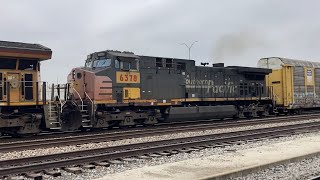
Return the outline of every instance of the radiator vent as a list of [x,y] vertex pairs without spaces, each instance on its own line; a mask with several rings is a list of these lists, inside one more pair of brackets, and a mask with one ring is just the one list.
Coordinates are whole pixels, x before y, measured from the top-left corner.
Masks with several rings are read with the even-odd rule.
[[32,74],[25,74],[25,78],[24,87],[25,100],[33,100],[33,78]]

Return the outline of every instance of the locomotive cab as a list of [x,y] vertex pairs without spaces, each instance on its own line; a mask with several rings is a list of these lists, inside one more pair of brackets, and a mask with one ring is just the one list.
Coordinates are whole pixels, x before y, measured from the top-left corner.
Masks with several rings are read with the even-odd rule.
[[50,59],[52,54],[51,50],[43,46],[35,44],[18,43],[10,42],[0,41],[0,100],[2,106],[18,106],[37,105],[41,104],[40,100],[43,100],[40,87],[43,85],[40,79],[40,62],[44,60]]
[[0,58],[1,63],[0,64],[0,69],[1,73],[0,77],[2,81],[1,86],[3,82],[3,84],[0,97],[2,101],[10,105],[16,105],[22,102],[26,102],[28,104],[33,101],[37,98],[36,91],[38,90],[34,87],[39,86],[35,84],[38,83],[40,67],[40,63],[36,59],[32,59],[20,58],[19,59],[13,58]]
[[72,85],[70,91],[75,99],[89,99],[98,103],[121,103],[131,99],[140,99],[140,86],[139,57],[133,54],[128,52],[111,51],[107,51],[99,52],[88,55],[86,62],[84,67],[74,68],[68,77],[68,82]]

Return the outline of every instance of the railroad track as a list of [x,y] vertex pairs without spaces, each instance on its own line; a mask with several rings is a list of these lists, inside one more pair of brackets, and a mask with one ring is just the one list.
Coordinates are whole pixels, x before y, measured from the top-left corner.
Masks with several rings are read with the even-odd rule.
[[[136,127],[132,128],[124,129],[116,127],[112,129],[103,128],[101,129],[97,129],[97,131],[85,131],[85,132],[78,130],[80,131],[60,132],[58,131],[54,132],[50,131],[46,132],[46,131],[42,132],[39,134],[32,136],[13,137],[8,135],[0,135],[0,143],[3,142],[7,142],[20,141],[21,139],[26,140],[35,140],[40,139],[59,138],[75,136],[79,136],[96,134],[101,133],[114,133],[127,131],[146,130],[146,129],[161,128],[177,126],[182,126],[194,124],[198,124],[215,123],[219,123],[219,122],[223,123],[234,122],[243,121],[247,121],[247,119],[236,120],[230,119],[221,120],[217,119],[212,119],[208,120],[194,121],[172,122],[165,122],[157,124],[151,127],[145,127],[142,125],[137,125]],[[281,116],[283,115],[278,116],[258,117],[259,118],[249,119],[251,120],[255,120],[279,118],[285,118],[299,116],[297,117],[306,116],[320,114],[320,111],[308,111],[303,113],[303,115],[291,115]]]
[[312,177],[308,180],[320,180],[320,175]]
[[307,119],[318,118],[318,115],[302,115],[300,116],[296,116],[276,117],[268,118],[257,120],[245,120],[232,122],[214,123],[197,124],[185,125],[187,124],[172,126],[174,127],[158,127],[139,130],[135,130],[123,132],[103,133],[86,135],[65,137],[48,139],[44,139],[24,141],[13,142],[5,143],[0,143],[0,153],[12,151],[27,150],[41,148],[59,147],[64,146],[83,144],[90,143],[95,143],[113,141],[125,139],[138,138],[176,133],[190,132],[227,128],[242,127],[246,126],[268,124],[285,122],[302,121]]
[[207,148],[228,146],[234,144],[239,144],[251,141],[256,141],[264,139],[269,139],[301,133],[319,131],[320,127],[320,122],[311,122],[313,123],[308,123],[266,128],[244,131],[233,132],[209,135],[172,139],[142,143],[125,145],[78,151],[40,156],[8,160],[0,161],[0,177],[16,174],[22,174],[28,172],[42,172],[52,175],[52,171],[48,170],[55,168],[62,168],[68,171],[73,171],[69,166],[74,166],[88,164],[93,164],[96,166],[107,166],[111,163],[122,163],[125,161],[130,161],[137,158],[142,159],[162,156],[166,156],[182,152],[190,152]]

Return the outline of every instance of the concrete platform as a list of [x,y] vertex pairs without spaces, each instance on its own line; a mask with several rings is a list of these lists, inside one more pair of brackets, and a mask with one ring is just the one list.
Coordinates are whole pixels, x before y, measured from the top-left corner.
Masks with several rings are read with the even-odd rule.
[[172,163],[154,166],[145,167],[108,175],[98,179],[101,180],[112,180],[117,179],[121,180],[134,179],[143,179],[147,180],[152,179],[157,179],[161,180],[168,179],[181,179],[185,180],[192,179],[224,179],[228,173],[232,173],[236,171],[248,169],[258,169],[263,166],[267,167],[269,163],[283,162],[293,158],[307,156],[311,154],[314,155],[318,153],[320,154],[320,133],[314,136],[298,138],[297,139],[284,142],[271,144],[253,148],[226,153],[222,155],[214,155],[203,158],[198,158]]

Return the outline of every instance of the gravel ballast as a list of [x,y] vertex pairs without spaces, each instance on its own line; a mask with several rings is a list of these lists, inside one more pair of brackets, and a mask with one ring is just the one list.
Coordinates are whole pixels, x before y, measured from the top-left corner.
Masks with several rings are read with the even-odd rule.
[[[270,148],[273,148],[273,144],[278,143],[289,141],[302,139],[307,137],[320,136],[320,133],[310,133],[304,134],[296,135],[288,137],[284,137],[273,139],[269,139],[261,141],[255,142],[251,142],[244,144],[227,146],[223,148],[209,148],[189,153],[182,153],[170,156],[165,156],[144,160],[139,159],[135,161],[131,162],[125,162],[124,164],[112,165],[109,167],[101,167],[97,166],[97,168],[93,170],[86,170],[81,174],[76,175],[62,171],[62,176],[54,179],[80,179],[78,180],[87,179],[92,179],[99,178],[104,176],[109,177],[107,176],[111,174],[124,172],[128,170],[159,165],[177,162],[187,160],[198,158],[206,158],[210,156],[215,155],[215,159],[223,159],[225,154],[231,152],[235,152],[240,150],[244,150],[264,146],[270,146]],[[289,170],[286,168],[280,168],[275,167],[274,169],[272,168],[264,173],[259,173],[247,176],[239,179],[280,179],[276,177],[283,177],[288,176],[285,174],[281,175],[282,171]],[[305,169],[294,164],[295,165],[291,165],[293,171],[287,173],[294,173],[295,171],[299,173],[306,172]],[[304,167],[309,169],[312,173],[317,171],[312,172],[316,168],[319,158],[318,156],[316,161],[311,161],[316,163],[313,168],[308,167],[310,160],[305,161],[306,166]],[[160,178],[170,178],[163,174],[163,177],[157,177]],[[297,175],[293,175],[289,177],[298,177]],[[266,173],[274,174],[273,176],[268,176],[270,175]],[[52,177],[46,176],[47,179]],[[302,178],[304,176],[298,176]]]
[[255,173],[249,174],[243,177],[233,178],[231,179],[238,180],[249,180],[266,179],[264,180],[271,179],[275,179],[290,180],[297,179],[302,180],[306,179],[306,180],[316,176],[320,176],[320,156],[316,156],[314,157],[305,159],[301,161],[292,163],[279,165],[274,167],[263,170]]
[[231,132],[248,130],[264,128],[268,128],[272,127],[289,125],[305,123],[310,122],[320,122],[320,119],[312,119],[310,120],[297,121],[291,122],[275,123],[259,125],[247,126],[231,128],[200,131],[194,132],[180,133],[149,137],[137,138],[127,139],[116,141],[105,142],[97,143],[91,143],[79,145],[56,147],[40,149],[20,151],[9,152],[0,154],[0,160],[6,160],[11,159],[28,157],[44,155],[67,152],[83,150],[106,147],[116,146],[130,144],[148,142],[163,140],[170,139],[188,137],[204,135],[223,133]]

